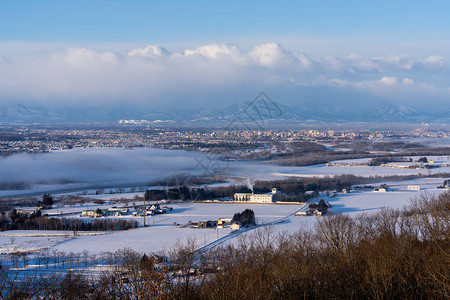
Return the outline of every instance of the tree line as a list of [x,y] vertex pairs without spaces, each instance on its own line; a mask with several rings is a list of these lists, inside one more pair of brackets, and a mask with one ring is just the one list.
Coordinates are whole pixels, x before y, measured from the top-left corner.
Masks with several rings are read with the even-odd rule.
[[2,214],[0,217],[0,231],[11,230],[59,230],[82,231],[113,231],[126,230],[138,227],[138,222],[134,220],[120,220],[107,219],[88,221],[72,218],[51,218],[40,215],[42,211],[38,210],[30,214],[21,212],[14,209],[7,214]]
[[[271,181],[256,181],[253,188],[253,193],[268,193],[274,187],[286,194],[287,197],[281,199],[281,201],[304,201],[307,197],[304,195],[305,191],[310,191],[341,190],[345,188],[349,189],[354,184],[361,183],[357,176],[343,175],[327,178],[290,179]],[[235,193],[251,193],[252,191],[246,186],[238,186],[233,185],[221,187],[211,188],[207,189],[203,188],[191,188],[184,186],[167,189],[151,189],[146,191],[144,196],[146,201],[157,201],[166,199],[171,200],[196,200],[200,201],[207,200],[225,198],[233,198]]]

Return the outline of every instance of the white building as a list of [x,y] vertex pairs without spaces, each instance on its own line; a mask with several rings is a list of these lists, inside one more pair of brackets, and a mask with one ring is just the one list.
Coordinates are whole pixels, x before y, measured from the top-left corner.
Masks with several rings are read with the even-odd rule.
[[234,196],[234,201],[237,202],[249,202],[252,195],[252,193],[235,193]]
[[271,193],[262,194],[244,193],[235,193],[234,196],[234,201],[236,202],[240,202],[261,203],[273,203],[273,196],[277,194],[277,189],[273,188]]
[[313,214],[315,216],[322,216],[322,212],[316,209]]
[[420,186],[418,185],[408,185],[407,188],[407,190],[411,190],[415,191],[420,190]]
[[232,224],[231,223],[230,228],[232,230],[239,230],[241,227],[241,223],[237,222],[236,222]]

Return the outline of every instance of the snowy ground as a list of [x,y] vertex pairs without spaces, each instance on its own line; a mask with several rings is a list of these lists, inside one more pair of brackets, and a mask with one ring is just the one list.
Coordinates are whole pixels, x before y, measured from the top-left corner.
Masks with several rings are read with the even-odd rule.
[[[160,252],[174,247],[178,242],[183,244],[189,239],[194,239],[199,247],[229,233],[230,229],[204,229],[184,228],[174,225],[201,221],[216,220],[222,217],[232,217],[234,213],[242,211],[247,208],[252,209],[255,213],[258,223],[266,223],[280,219],[298,209],[301,205],[255,204],[204,203],[181,203],[179,204],[168,204],[175,209],[166,214],[152,216],[147,218],[147,223],[150,227],[111,233],[84,233],[74,237],[71,232],[33,231],[11,231],[0,233],[0,243],[3,254],[19,250],[26,251],[35,251],[45,248],[67,252],[81,252],[86,250],[93,254],[99,254],[107,251],[112,252],[126,247],[141,252]],[[360,191],[347,194],[339,194],[333,198],[324,198],[334,206],[329,210],[329,214],[345,213],[351,216],[356,216],[362,213],[374,213],[384,208],[402,208],[422,193],[435,194],[442,193],[444,189],[436,189],[437,186],[442,184],[442,179],[425,179],[389,183],[393,189],[384,193],[376,193],[368,191]],[[284,232],[293,233],[302,228],[312,228],[320,217],[307,217],[291,216],[287,221],[272,226],[272,230],[277,233]],[[408,191],[406,186],[412,184],[420,184],[422,191]],[[143,221],[142,217],[131,217],[127,218]],[[11,244],[11,237],[15,237],[14,243]],[[236,239],[229,241],[235,243]]]
[[[325,164],[303,167],[294,168],[291,173],[283,172],[277,172],[273,175],[280,176],[305,177],[321,177],[348,174],[366,177],[382,176],[405,175],[448,173],[450,172],[450,156],[428,156],[428,161],[433,160],[433,165],[437,166],[436,168],[428,169],[418,169],[396,168],[396,166],[424,165],[416,162],[419,157],[412,156],[413,162],[397,163],[390,163],[389,166],[361,166],[357,165],[367,163],[370,159],[366,158],[362,159],[353,159],[334,161],[332,162],[349,166],[328,166]],[[351,166],[351,164],[355,164],[358,166]]]
[[[11,231],[0,232],[0,259],[1,255],[17,253],[32,253],[41,251],[41,250],[50,248],[74,238],[73,232],[67,231],[49,231],[27,230],[15,230]],[[91,236],[105,234],[101,232],[77,232],[77,236]]]
[[[66,252],[79,252],[88,251],[92,254],[99,254],[103,252],[113,252],[120,249],[128,248],[145,253],[167,251],[178,243],[185,244],[188,239],[195,239],[198,248],[230,233],[230,229],[204,229],[182,228],[176,224],[220,219],[224,217],[232,218],[233,214],[249,208],[254,211],[258,223],[266,223],[281,219],[300,208],[300,205],[205,203],[167,203],[174,210],[166,214],[152,216],[147,218],[148,227],[119,232],[87,232],[74,236],[72,232],[48,231],[14,231],[0,232],[0,260],[8,258],[12,253],[32,253],[44,250]],[[415,174],[450,173],[450,159],[446,156],[433,157],[429,155],[428,160],[433,160],[441,167],[432,169],[412,169],[388,167],[327,167],[325,164],[305,167],[287,167],[249,162],[233,162],[229,164],[228,183],[245,184],[247,177],[256,180],[269,180],[280,179],[291,176],[306,177],[318,177],[348,174],[363,176],[407,175]],[[385,193],[377,193],[366,191],[360,191],[347,194],[338,194],[335,198],[326,199],[334,206],[329,210],[329,214],[347,213],[351,216],[357,216],[363,213],[374,213],[384,208],[402,208],[422,193],[440,193],[444,191],[437,189],[445,178],[421,178],[416,180],[384,182],[390,186],[391,190]],[[121,198],[129,199],[128,206],[143,204],[134,197],[143,197],[144,192],[132,192],[126,188],[125,193],[94,195],[95,189],[88,189],[89,195],[78,195],[82,197],[87,197],[107,201],[103,204],[95,203],[91,200],[81,205],[56,207],[45,212],[51,215],[78,218],[82,210],[123,206],[125,202],[117,203]],[[270,226],[275,233],[287,232],[292,233],[304,228],[312,228],[321,217],[305,217],[291,216],[284,222]],[[201,171],[198,167],[192,167],[191,157],[184,152],[181,156],[172,154],[172,159],[179,160],[184,163],[186,169],[193,168],[197,173]],[[420,185],[421,191],[407,191],[407,185]],[[348,164],[365,162],[370,159],[340,161]],[[143,217],[121,217],[143,223]],[[110,161],[115,158],[115,151],[110,151]],[[130,152],[143,156],[147,152]],[[234,238],[226,243],[236,243],[238,239]],[[120,179],[117,173],[109,179]],[[66,192],[73,195],[83,190]],[[82,152],[81,156],[90,154],[88,152]],[[95,181],[94,175],[89,179]],[[6,195],[1,190],[0,195]],[[153,158],[147,162],[154,162]],[[6,194],[13,193],[9,190]],[[142,168],[148,168],[148,164]]]
[[[109,235],[91,237],[85,236],[78,237],[55,247],[58,251],[80,251],[87,250],[96,254],[108,251],[115,251],[124,248],[131,248],[137,251],[148,252],[158,252],[170,249],[178,242],[182,243],[186,243],[187,239],[195,239],[197,245],[201,246],[227,234],[230,233],[230,229],[204,229],[182,228],[173,224],[175,223],[184,225],[190,221],[194,222],[212,220],[216,220],[222,217],[232,217],[234,213],[242,211],[248,207],[254,211],[258,222],[264,223],[281,218],[296,210],[300,205],[269,205],[255,204],[251,205],[243,204],[190,203],[187,204],[170,204],[174,209],[173,211],[162,215],[155,215],[147,218],[147,223],[150,227],[108,234]],[[130,218],[142,221],[143,217],[132,217]]]
[[[329,215],[344,213],[352,217],[358,216],[362,214],[372,214],[378,212],[384,208],[401,209],[411,204],[411,200],[418,198],[423,193],[430,195],[437,195],[447,190],[441,189],[436,189],[436,186],[442,184],[442,179],[436,184],[428,182],[428,187],[419,191],[408,191],[406,188],[407,184],[411,184],[413,182],[398,182],[394,190],[383,193],[377,193],[368,191],[360,192],[353,192],[346,194],[339,193],[336,197],[330,198],[319,197],[318,199],[323,198],[333,206],[328,211]],[[304,216],[294,216],[289,218],[286,222],[279,224],[273,225],[270,229],[274,235],[282,233],[295,233],[302,229],[307,230],[313,228],[322,217]],[[228,242],[236,245],[239,239],[233,239]],[[253,232],[247,232],[240,237],[245,239],[245,236]],[[421,183],[421,181],[413,184]]]

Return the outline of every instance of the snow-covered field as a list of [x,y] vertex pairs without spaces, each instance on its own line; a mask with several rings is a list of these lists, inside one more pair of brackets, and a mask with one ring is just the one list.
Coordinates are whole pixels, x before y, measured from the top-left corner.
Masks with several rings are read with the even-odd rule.
[[[168,213],[146,217],[146,223],[151,226],[118,232],[81,232],[76,235],[72,232],[50,231],[14,231],[0,232],[0,260],[9,259],[12,254],[25,253],[36,253],[46,249],[51,252],[73,252],[80,253],[84,251],[97,255],[106,252],[113,252],[120,249],[129,248],[141,252],[162,252],[170,250],[179,243],[184,244],[189,240],[194,240],[198,248],[230,233],[230,229],[198,229],[179,226],[192,222],[206,221],[233,217],[234,213],[241,212],[247,208],[252,209],[259,225],[282,219],[301,208],[301,205],[260,204],[204,203],[185,202],[166,204],[174,210]],[[318,177],[348,174],[363,176],[409,175],[414,174],[450,173],[450,158],[446,156],[427,157],[440,167],[431,169],[411,169],[388,166],[384,167],[358,167],[346,166],[330,167],[325,164],[305,167],[288,167],[250,162],[229,162],[227,184],[245,184],[247,177],[256,180],[273,180],[292,176],[305,177]],[[364,213],[371,214],[386,208],[402,208],[422,193],[440,193],[445,190],[437,189],[445,178],[420,178],[415,180],[384,182],[392,188],[387,192],[358,191],[347,194],[339,193],[336,197],[323,199],[333,204],[328,214],[346,213],[351,216],[357,216]],[[94,195],[96,188],[86,189],[88,195],[80,195],[82,190],[65,192],[61,194],[90,198],[84,203],[72,206],[58,206],[46,211],[49,215],[78,218],[82,210],[91,209],[141,205],[138,197],[143,197],[143,192],[131,192],[131,188],[125,188],[123,193],[108,194]],[[289,216],[284,222],[270,225],[274,233],[293,233],[299,230],[312,228],[321,217],[309,217]],[[76,167],[75,162],[61,166],[54,162],[54,169],[69,176],[75,176],[82,187],[83,173],[89,170],[88,166]],[[192,164],[193,157],[186,153],[180,155],[172,153],[169,157],[170,162],[178,161],[183,164],[183,168],[197,174],[201,173],[201,167]],[[108,164],[115,159],[122,159],[122,155],[111,151],[106,161],[96,165],[95,173],[87,176],[87,183],[95,185],[97,176],[109,168]],[[128,172],[130,168],[121,164],[113,168],[108,178],[112,182],[126,178],[131,182],[136,175],[129,176],[118,174]],[[141,165],[134,161],[130,167],[139,169],[138,177],[157,176],[155,172],[146,173],[156,158],[144,158],[147,164]],[[128,215],[114,218],[135,220],[142,224],[144,218]],[[346,164],[367,162],[369,159],[339,161]],[[408,191],[407,185],[420,185],[421,191]],[[125,154],[136,154],[139,158],[149,153],[138,151],[130,151]],[[91,152],[81,152],[79,159],[90,157]],[[231,238],[225,243],[237,243],[238,238]],[[10,191],[0,191],[0,196],[14,193]],[[19,173],[25,176],[27,171],[22,169]],[[75,168],[79,170],[72,174],[70,168]],[[253,231],[248,231],[240,236],[244,237]],[[162,157],[164,152],[156,152]],[[168,175],[170,170],[161,175]],[[38,167],[41,162],[35,162]],[[325,196],[321,195],[316,201]],[[58,156],[58,160],[65,158]]]
[[31,253],[40,251],[46,248],[50,248],[71,238],[69,234],[59,236],[47,235],[45,231],[39,236],[15,235],[17,234],[11,233],[8,235],[0,235],[0,255],[4,254],[23,253]]
[[397,168],[395,166],[421,165],[415,161],[420,157],[412,157],[413,162],[397,163],[390,163],[389,166],[350,166],[353,164],[361,164],[366,163],[371,159],[354,159],[335,161],[332,162],[349,166],[328,166],[325,164],[303,167],[293,167],[290,172],[284,171],[271,173],[272,175],[290,177],[321,177],[348,174],[365,177],[385,176],[404,175],[408,175],[446,173],[450,172],[450,156],[429,156],[428,159],[434,161],[432,165],[438,166],[436,168],[428,169],[419,169]]
[[[74,238],[73,232],[67,231],[50,231],[28,230],[15,230],[11,231],[0,232],[0,255],[4,254],[21,253],[32,253],[53,247]],[[78,236],[93,236],[105,234],[101,232],[77,232]]]
[[[91,253],[112,252],[125,248],[131,248],[137,251],[146,252],[158,252],[172,248],[177,242],[186,243],[187,239],[195,239],[198,246],[211,242],[216,239],[230,233],[230,229],[204,229],[182,228],[173,224],[175,223],[183,225],[190,221],[194,222],[212,220],[216,220],[222,217],[232,217],[234,213],[242,211],[247,208],[254,210],[258,223],[264,223],[279,219],[298,209],[299,205],[226,204],[210,203],[183,203],[179,204],[171,204],[173,211],[165,214],[152,216],[147,218],[147,223],[150,227],[111,233],[82,232],[76,237],[69,231],[9,231],[0,233],[0,244],[2,248],[1,255],[13,252],[30,252],[46,248],[66,252],[80,252],[87,250]],[[130,217],[129,218],[143,221],[142,217]],[[13,237],[14,242],[10,243]]]
[[[52,251],[54,250],[66,252],[81,252],[86,250],[93,254],[99,254],[103,252],[113,252],[120,249],[129,248],[141,252],[159,252],[171,249],[178,243],[185,244],[188,239],[193,239],[199,247],[229,233],[231,229],[210,229],[182,228],[179,224],[183,225],[192,222],[215,220],[224,217],[232,217],[234,213],[242,211],[247,208],[252,209],[255,213],[258,224],[266,223],[281,219],[299,209],[301,205],[261,204],[202,203],[192,203],[168,204],[175,209],[171,212],[160,215],[155,215],[147,218],[148,227],[119,232],[107,233],[101,233],[91,232],[73,236],[72,232],[32,231],[9,231],[0,233],[0,243],[3,254],[19,251],[27,252],[47,248]],[[345,213],[351,216],[355,216],[365,213],[371,214],[385,208],[402,208],[421,193],[436,194],[441,193],[445,190],[435,188],[443,183],[441,179],[433,179],[425,178],[419,180],[392,182],[392,189],[384,193],[376,193],[368,191],[359,191],[346,194],[339,193],[335,198],[324,198],[332,204],[329,214]],[[306,217],[292,216],[282,223],[272,225],[272,229],[275,233],[286,232],[293,233],[302,228],[312,228],[320,217]],[[409,191],[406,186],[411,184],[420,184],[422,191]],[[129,217],[128,218],[143,221],[142,217]],[[233,239],[228,242],[235,243],[238,239]],[[10,243],[13,236],[14,242]],[[324,196],[320,196],[317,201]]]
[[[189,239],[195,239],[197,245],[201,246],[227,234],[230,233],[230,229],[212,229],[184,228],[174,225],[174,223],[183,225],[188,223],[189,221],[194,222],[212,220],[216,220],[222,217],[233,217],[234,213],[243,211],[244,209],[249,208],[253,210],[259,223],[264,223],[279,219],[298,209],[300,205],[269,205],[255,204],[251,205],[243,204],[192,203],[185,204],[170,204],[174,211],[165,214],[152,216],[147,218],[147,223],[150,227],[112,233],[101,236],[81,236],[54,247],[59,251],[80,251],[87,250],[93,253],[99,253],[109,251],[114,251],[125,248],[131,248],[137,251],[148,252],[157,252],[170,249],[175,246],[177,242],[184,243]],[[130,217],[130,218],[142,221],[143,217]]]
[[[372,214],[378,212],[384,208],[401,209],[410,205],[411,201],[417,198],[423,193],[430,195],[437,195],[447,190],[441,189],[436,189],[436,184],[431,184],[426,188],[419,191],[410,191],[406,190],[406,184],[413,184],[409,182],[398,183],[394,190],[382,193],[376,193],[368,191],[363,191],[353,192],[346,194],[339,193],[336,197],[331,198],[319,197],[330,203],[333,207],[328,210],[328,215],[344,213],[352,217],[356,217],[362,214]],[[275,235],[282,233],[286,233],[290,234],[298,232],[300,230],[308,230],[313,228],[322,217],[306,216],[292,216],[286,222],[270,226],[271,232]],[[231,239],[228,243],[238,244],[238,239]],[[245,238],[245,235],[252,234],[252,231],[242,234],[241,238]],[[443,183],[440,180],[438,185]],[[418,182],[413,183],[417,184]]]

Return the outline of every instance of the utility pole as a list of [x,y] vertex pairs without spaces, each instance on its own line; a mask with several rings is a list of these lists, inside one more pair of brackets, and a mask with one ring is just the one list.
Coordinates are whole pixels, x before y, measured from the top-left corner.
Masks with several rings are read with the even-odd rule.
[[144,217],[144,227],[146,227],[146,206],[145,197],[145,193],[144,196],[144,207],[143,211]]

